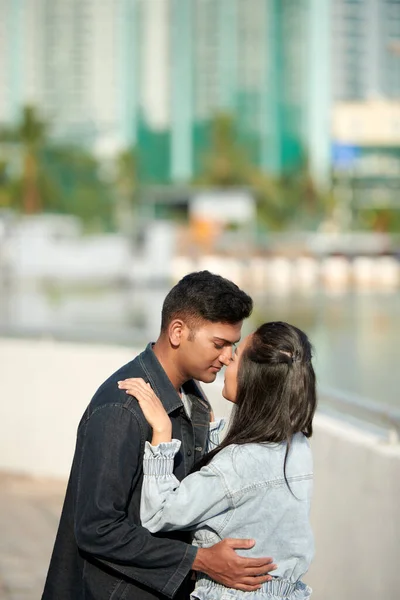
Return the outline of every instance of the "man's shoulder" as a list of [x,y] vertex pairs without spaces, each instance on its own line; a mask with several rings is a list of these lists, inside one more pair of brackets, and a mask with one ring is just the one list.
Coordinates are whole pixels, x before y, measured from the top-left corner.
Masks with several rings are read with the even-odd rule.
[[[105,405],[118,404],[127,405],[127,397],[126,393],[118,388],[117,382],[124,379],[134,377],[143,377],[144,373],[140,358],[140,353],[134,359],[122,366],[109,376],[99,387],[94,394],[88,407],[91,413],[95,409]],[[136,403],[131,403],[134,407]]]

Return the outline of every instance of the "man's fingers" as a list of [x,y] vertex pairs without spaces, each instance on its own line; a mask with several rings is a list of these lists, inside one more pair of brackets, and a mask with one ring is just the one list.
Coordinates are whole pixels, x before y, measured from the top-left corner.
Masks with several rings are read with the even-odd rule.
[[255,544],[255,540],[251,539],[229,538],[227,538],[223,541],[232,548],[243,549],[252,548]]
[[264,559],[245,559],[240,565],[247,570],[251,569],[252,570],[258,570],[258,573],[262,572],[263,573],[267,573],[276,569],[277,565],[273,563],[273,558],[266,558]]
[[261,585],[265,582],[259,582],[255,583],[253,578],[248,578],[241,580],[240,584],[237,584],[234,589],[237,589],[243,591],[254,591],[260,589]]
[[264,578],[267,577],[266,581],[267,580],[271,579],[271,576],[267,574],[269,573],[277,568],[277,565],[273,564],[268,564],[270,565],[265,565],[261,567],[253,568],[246,568],[245,571],[246,576],[252,576],[256,578],[256,579],[260,577]]
[[254,591],[260,588],[264,582],[265,583],[273,578],[270,576],[264,576],[262,577],[246,577],[241,579],[239,584],[235,585],[235,589],[243,591]]
[[236,589],[240,591],[250,592],[252,591],[256,591],[261,588],[259,587],[261,586],[248,586],[242,585],[244,586],[238,586],[235,588],[233,589]]

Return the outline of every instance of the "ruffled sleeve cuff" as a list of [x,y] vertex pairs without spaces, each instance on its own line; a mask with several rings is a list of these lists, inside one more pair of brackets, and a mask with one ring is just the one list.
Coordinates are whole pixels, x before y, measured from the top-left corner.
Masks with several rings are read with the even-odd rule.
[[208,452],[210,451],[220,444],[221,433],[225,427],[226,423],[226,419],[222,418],[217,420],[210,423],[209,428],[208,445],[206,451]]
[[173,474],[174,462],[174,458],[180,448],[181,444],[180,440],[173,439],[171,442],[163,442],[156,446],[152,446],[149,441],[145,443],[145,447],[143,463],[143,471],[144,475],[158,476],[169,475]]

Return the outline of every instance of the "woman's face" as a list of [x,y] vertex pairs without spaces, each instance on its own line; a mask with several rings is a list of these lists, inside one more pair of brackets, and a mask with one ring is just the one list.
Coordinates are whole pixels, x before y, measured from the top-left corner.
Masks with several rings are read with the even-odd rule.
[[229,364],[225,370],[224,382],[224,386],[222,392],[223,397],[228,400],[234,403],[236,402],[237,390],[237,378],[238,368],[241,356],[248,343],[250,339],[252,334],[250,334],[242,340],[235,350],[233,354],[232,358]]

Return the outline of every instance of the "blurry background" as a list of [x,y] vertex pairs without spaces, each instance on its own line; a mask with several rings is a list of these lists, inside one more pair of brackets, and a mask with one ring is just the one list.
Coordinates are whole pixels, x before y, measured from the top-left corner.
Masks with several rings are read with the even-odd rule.
[[[0,540],[0,598],[30,599],[40,595],[80,415],[100,381],[158,335],[161,304],[169,288],[187,272],[206,268],[234,280],[254,297],[255,309],[246,331],[266,320],[286,320],[306,330],[315,346],[315,364],[320,387],[320,412],[316,435],[316,496],[314,514],[318,554],[310,578],[317,600],[399,598],[397,564],[400,523],[396,502],[400,489],[399,449],[400,227],[400,0],[0,0],[0,463],[4,492],[0,499],[0,521],[9,533]],[[61,478],[61,483],[29,484],[9,473]],[[29,537],[44,539],[41,563],[35,562]],[[33,497],[41,516],[23,518],[33,507],[20,499]],[[228,409],[219,403],[218,383],[208,391],[222,413]],[[10,523],[19,522],[20,534]],[[378,554],[381,564],[370,563]]]

